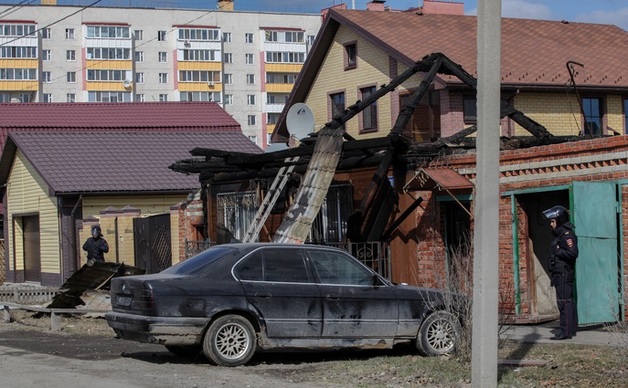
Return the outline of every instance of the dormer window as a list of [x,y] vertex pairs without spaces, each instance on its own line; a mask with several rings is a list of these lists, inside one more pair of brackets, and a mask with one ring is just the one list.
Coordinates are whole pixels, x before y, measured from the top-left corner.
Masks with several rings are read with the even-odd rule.
[[344,45],[345,50],[344,53],[344,64],[345,70],[354,69],[357,67],[357,42],[353,42]]

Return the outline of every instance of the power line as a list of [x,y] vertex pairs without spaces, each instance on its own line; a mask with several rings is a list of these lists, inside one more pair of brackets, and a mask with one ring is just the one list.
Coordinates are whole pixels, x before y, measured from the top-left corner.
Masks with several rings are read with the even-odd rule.
[[3,16],[13,13],[22,8],[24,3],[28,2],[28,4],[30,4],[34,2],[36,0],[24,0],[11,7],[4,10],[5,11],[0,12],[0,17]]
[[[83,11],[88,8],[92,7],[97,4],[103,0],[96,0],[96,1],[66,16],[44,26],[34,31],[33,33],[37,33],[56,24],[73,16]],[[1,44],[0,43],[0,47],[2,47],[32,34],[27,34],[20,36]]]

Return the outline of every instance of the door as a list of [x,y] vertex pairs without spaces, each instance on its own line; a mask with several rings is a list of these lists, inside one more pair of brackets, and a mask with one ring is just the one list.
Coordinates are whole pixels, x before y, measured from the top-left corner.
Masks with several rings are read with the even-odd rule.
[[619,281],[620,271],[619,266],[620,258],[618,244],[618,214],[617,185],[613,182],[573,182],[571,191],[572,199],[572,221],[576,227],[575,231],[578,238],[579,256],[576,262],[576,293],[579,324],[590,324],[617,321],[619,313]]
[[[164,214],[141,218],[134,218],[134,234],[135,266],[145,270],[147,274],[158,273],[172,265],[171,235],[170,230],[170,218],[169,214]],[[121,260],[126,262],[126,257]]]
[[396,334],[399,321],[399,311],[397,296],[392,288],[381,282],[374,285],[373,273],[354,259],[347,255],[340,252],[317,250],[310,250],[309,255],[316,270],[320,283],[321,296],[323,311],[323,337],[340,339],[393,338]]
[[41,265],[39,217],[37,216],[22,216],[23,238],[24,268],[24,273],[25,281],[32,282],[41,282]]
[[295,247],[265,247],[257,250],[245,258],[236,266],[234,274],[240,280],[247,299],[255,308],[263,319],[266,327],[268,338],[319,339],[321,332],[322,322],[319,290],[309,275],[306,266],[305,257],[302,249]]

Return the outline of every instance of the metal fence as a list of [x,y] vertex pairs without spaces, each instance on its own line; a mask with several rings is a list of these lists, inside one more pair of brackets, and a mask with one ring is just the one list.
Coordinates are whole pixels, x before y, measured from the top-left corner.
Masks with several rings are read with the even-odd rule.
[[[381,242],[349,243],[333,243],[327,242],[325,243],[315,243],[319,245],[333,246],[345,250],[366,265],[374,270],[387,279],[391,280],[391,261],[390,248],[388,244]],[[186,240],[185,246],[186,258],[193,256],[214,245],[215,242],[205,241],[190,241]]]

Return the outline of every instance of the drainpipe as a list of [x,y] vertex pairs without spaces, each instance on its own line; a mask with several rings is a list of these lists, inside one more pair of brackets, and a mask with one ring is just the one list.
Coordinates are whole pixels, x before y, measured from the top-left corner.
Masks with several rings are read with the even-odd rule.
[[515,312],[516,316],[520,315],[521,304],[520,295],[520,286],[519,267],[520,259],[519,254],[518,231],[518,221],[516,205],[516,200],[514,194],[511,194],[512,229],[513,265],[514,290],[515,294]]

